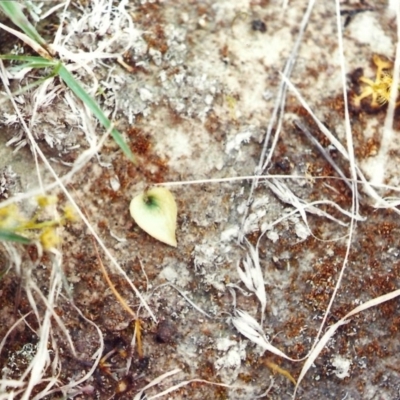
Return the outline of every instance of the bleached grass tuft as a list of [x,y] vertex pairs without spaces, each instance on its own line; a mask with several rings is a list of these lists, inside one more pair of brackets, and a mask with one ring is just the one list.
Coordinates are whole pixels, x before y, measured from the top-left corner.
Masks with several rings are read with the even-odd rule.
[[[247,312],[237,309],[231,320],[236,330],[266,351],[293,362],[304,362],[293,396],[294,399],[302,381],[316,359],[341,326],[351,322],[351,318],[357,314],[400,296],[400,289],[366,302],[355,308],[333,325],[326,327],[326,322],[346,269],[348,258],[352,250],[352,239],[358,223],[365,221],[365,217],[359,214],[360,197],[358,191],[359,186],[376,202],[375,207],[390,209],[398,213],[396,207],[400,202],[399,198],[383,197],[379,194],[378,188],[400,192],[399,188],[382,184],[383,165],[387,154],[387,147],[381,146],[381,170],[371,182],[365,178],[355,159],[347,101],[345,64],[341,30],[340,1],[336,0],[336,18],[338,29],[338,42],[345,109],[345,119],[346,145],[342,144],[322,123],[289,79],[315,2],[310,0],[304,14],[299,33],[283,72],[278,94],[263,146],[256,175],[252,176],[181,182],[169,182],[162,185],[191,185],[201,183],[218,183],[251,180],[252,185],[246,211],[242,223],[241,241],[246,238],[245,223],[255,189],[261,180],[282,201],[293,207],[293,211],[275,220],[268,228],[292,216],[300,216],[308,229],[307,213],[313,213],[347,228],[347,249],[336,285],[309,353],[301,359],[293,359],[271,344],[263,330],[268,321],[264,316],[267,302],[264,279],[259,260],[258,249],[260,239],[267,230],[261,231],[256,248],[249,243],[247,253],[242,262],[243,268],[237,265],[238,274],[248,290],[255,294],[261,305],[260,323]],[[283,180],[303,180],[304,176],[279,176],[261,175],[273,157],[283,122],[287,88],[291,90],[316,123],[321,131],[349,163],[351,178],[341,177],[351,188],[353,197],[351,210],[345,210],[330,200],[307,201],[297,197]],[[33,387],[39,383],[46,383],[45,388],[34,399],[60,392],[66,396],[86,390],[82,386],[93,374],[101,359],[104,348],[103,336],[99,327],[84,317],[80,310],[75,308],[80,315],[98,331],[99,346],[94,355],[93,367],[84,376],[61,387],[58,380],[59,356],[56,352],[52,360],[47,347],[48,342],[55,344],[52,323],[53,317],[67,339],[73,352],[73,342],[54,309],[62,295],[63,276],[61,272],[62,256],[54,251],[48,296],[44,295],[33,281],[29,270],[25,272],[27,295],[39,327],[37,333],[40,338],[35,356],[20,380],[0,379],[0,399],[6,399],[1,391],[11,388],[15,389],[14,394],[26,399],[31,395]],[[82,68],[93,77],[93,90],[97,89],[98,83],[92,69],[94,60],[120,57],[124,50],[131,46],[135,37],[126,33],[134,31],[131,18],[124,8],[127,2],[122,1],[117,12],[108,1],[96,0],[91,13],[84,15],[81,21],[75,21],[77,30],[87,23],[93,24],[103,34],[109,29],[116,29],[116,35],[94,50],[86,53],[75,53],[68,45],[73,42],[74,30],[62,38],[61,24],[52,47],[58,54],[75,62],[74,70]],[[81,115],[90,148],[81,153],[69,172],[63,177],[59,177],[37,144],[30,126],[26,125],[17,104],[13,99],[13,104],[32,147],[36,159],[40,158],[54,178],[54,182],[46,185],[42,181],[37,159],[37,172],[42,191],[58,186],[74,206],[87,227],[114,267],[127,281],[153,320],[157,320],[146,301],[150,297],[144,296],[138,291],[96,232],[92,224],[86,217],[65,185],[98,151],[109,133],[104,134],[101,140],[97,140],[93,126],[86,115]],[[197,379],[181,381],[154,395],[149,396],[148,400],[159,398],[193,382],[200,382],[230,388],[241,388]],[[181,371],[175,369],[159,376],[137,392],[134,400],[141,399],[147,389],[153,388]],[[393,91],[384,129],[383,141],[392,138],[395,93]],[[20,254],[14,245],[5,247],[18,274],[22,274]],[[50,92],[43,85],[36,93],[35,111],[41,101],[50,101],[57,88]],[[400,67],[400,11],[398,6],[396,12],[398,31],[398,41],[394,75],[397,80]],[[332,216],[318,207],[326,204],[335,207],[343,217],[350,219],[350,224]],[[184,292],[171,284],[167,284],[179,292],[195,309],[208,317],[212,317],[195,304]],[[122,51],[113,54],[105,50],[117,40],[123,41],[124,47]],[[26,315],[15,322],[0,344],[2,350],[11,332],[26,319]],[[9,204],[18,199],[32,196],[35,190],[1,204]],[[71,109],[79,109],[79,105],[72,98],[67,96]],[[128,31],[120,30],[115,24],[128,22]],[[2,65],[2,77],[4,85],[8,88],[7,75]],[[38,302],[45,306],[44,314],[39,310]],[[231,288],[242,290],[238,285],[230,285]],[[67,1],[65,5],[65,11],[71,2]],[[275,135],[270,146],[272,131]],[[152,293],[162,286],[153,289]],[[289,4],[285,0],[284,7]]]
[[254,248],[247,240],[248,253],[242,261],[243,269],[240,266],[239,261],[236,268],[240,278],[246,286],[249,291],[255,293],[261,305],[261,325],[263,325],[264,316],[267,303],[266,297],[265,284],[260,264],[258,249]]

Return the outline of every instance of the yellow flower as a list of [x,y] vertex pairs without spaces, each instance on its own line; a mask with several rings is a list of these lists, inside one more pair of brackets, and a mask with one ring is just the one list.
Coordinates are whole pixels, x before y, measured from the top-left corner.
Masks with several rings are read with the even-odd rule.
[[[374,54],[373,61],[377,68],[376,76],[375,81],[372,80],[363,76],[359,80],[366,85],[363,89],[360,95],[354,97],[354,103],[358,108],[361,104],[361,102],[364,98],[372,96],[371,105],[374,109],[385,104],[389,101],[393,84],[393,79],[391,73],[386,71],[393,65],[390,62],[382,60],[379,56],[375,55]],[[396,105],[400,104],[398,102]]]
[[27,218],[22,214],[18,205],[14,204],[0,208],[0,230],[2,234],[2,240],[12,240],[14,233],[16,238],[14,241],[21,243],[21,237],[28,239],[30,238],[39,240],[45,250],[49,250],[56,247],[61,242],[61,238],[57,233],[57,228],[63,225],[68,221],[74,222],[78,219],[71,205],[65,205],[61,218],[52,218],[47,217],[48,212],[47,207],[57,204],[58,200],[56,196],[46,196],[38,196],[36,199],[38,207],[35,213],[31,217]]
[[0,228],[6,230],[12,230],[16,228],[24,221],[22,217],[16,204],[12,204],[7,206],[6,207],[0,208]]
[[50,205],[52,205],[56,204],[58,200],[57,197],[58,196],[43,195],[39,195],[41,196],[37,196],[36,200],[38,205],[40,208],[44,208]]
[[71,205],[67,204],[64,208],[64,213],[63,218],[67,221],[76,222],[78,219],[77,214],[76,216],[75,210]]
[[42,230],[39,239],[42,245],[45,250],[48,250],[57,246],[60,242],[60,237],[57,235],[55,227],[47,227],[43,229]]

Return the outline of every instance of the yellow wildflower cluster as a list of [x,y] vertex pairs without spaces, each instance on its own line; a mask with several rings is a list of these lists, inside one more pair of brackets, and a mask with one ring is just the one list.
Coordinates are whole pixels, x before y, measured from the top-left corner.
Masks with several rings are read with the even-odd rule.
[[[359,80],[366,85],[358,96],[354,96],[353,100],[356,107],[360,107],[362,99],[372,96],[371,107],[376,108],[384,105],[389,101],[393,84],[393,78],[391,72],[387,71],[392,68],[392,63],[381,59],[378,55],[373,55],[373,61],[377,68],[375,81],[372,80],[363,76]],[[396,102],[396,106],[400,103],[400,102]]]
[[48,216],[49,207],[57,205],[57,197],[53,196],[40,196],[36,198],[37,204],[37,210],[30,218],[24,216],[17,204],[13,204],[0,208],[0,240],[8,240],[25,244],[33,240],[39,240],[44,249],[48,250],[57,246],[60,242],[60,238],[57,232],[57,227],[61,226],[70,221],[77,221],[72,207],[67,205],[63,208],[61,216],[50,220]]

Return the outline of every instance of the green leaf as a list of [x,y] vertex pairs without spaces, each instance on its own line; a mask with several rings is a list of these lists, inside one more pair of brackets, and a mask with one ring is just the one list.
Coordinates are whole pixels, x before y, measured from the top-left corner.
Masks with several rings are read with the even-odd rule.
[[0,6],[3,10],[6,15],[11,19],[13,23],[17,26],[28,36],[42,46],[46,46],[46,42],[40,35],[35,28],[25,16],[22,10],[22,5],[15,1],[0,1]]
[[[115,128],[111,128],[112,124],[95,100],[87,93],[81,85],[65,67],[62,63],[54,60],[48,60],[42,57],[32,56],[0,55],[0,59],[19,61],[23,61],[25,62],[20,68],[43,68],[50,67],[54,68],[50,76],[44,78],[44,80],[56,75],[58,75],[73,92],[92,112],[104,127],[108,130],[110,129],[111,136],[125,154],[132,162],[136,163],[136,159],[126,142],[124,140],[120,132]],[[0,5],[2,4],[0,0]]]
[[10,241],[23,244],[30,244],[31,242],[31,240],[25,237],[18,235],[11,231],[3,230],[0,229],[0,241]]
[[176,247],[177,243],[175,234],[176,230],[177,216],[177,206],[174,198],[171,192],[165,188],[157,187],[141,193],[132,199],[130,206],[130,213],[132,217],[139,226],[142,229],[151,236],[158,240],[171,246]]
[[46,59],[42,57],[32,56],[3,55],[0,55],[0,59],[16,61],[26,61],[22,64],[14,65],[10,68],[14,71],[19,71],[25,68],[39,69],[40,68],[49,68],[49,67],[53,69],[50,75],[46,79],[53,76],[58,75],[59,70],[60,62]]
[[25,61],[25,62],[39,65],[43,65],[41,67],[37,67],[37,68],[48,67],[54,67],[54,66],[59,63],[57,61],[49,60],[39,56],[35,56],[17,55],[10,54],[6,55],[0,55],[0,59],[8,60],[21,61]]
[[[83,88],[80,84],[65,67],[64,65],[60,64],[59,70],[58,72],[60,76],[67,85],[79,99],[83,101],[106,129],[110,129],[112,124],[110,120],[106,116],[97,103]],[[120,133],[117,129],[113,128],[111,130],[111,135],[117,144],[125,154],[132,162],[136,163],[136,159]]]
[[13,66],[9,69],[18,71],[24,68],[31,68],[35,69],[40,68],[45,68],[52,67],[53,69],[50,74],[31,83],[27,85],[12,93],[13,96],[17,96],[22,94],[40,85],[45,81],[57,75],[58,73],[58,67],[59,63],[53,61],[47,60],[41,57],[24,56],[4,55],[0,55],[0,59],[12,60],[19,61],[25,61],[27,63]]

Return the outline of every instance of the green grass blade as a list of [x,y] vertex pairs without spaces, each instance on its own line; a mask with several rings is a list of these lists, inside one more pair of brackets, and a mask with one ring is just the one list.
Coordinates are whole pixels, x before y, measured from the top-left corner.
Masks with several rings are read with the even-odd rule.
[[[6,55],[0,55],[0,59],[19,61],[26,61],[22,66],[24,68],[30,67],[31,68],[42,68],[51,67],[54,69],[52,73],[44,79],[47,79],[58,74],[65,83],[81,101],[83,101],[106,129],[110,129],[111,125],[111,121],[106,116],[97,103],[83,88],[80,84],[66,68],[59,62],[48,60],[39,56],[28,56]],[[125,154],[132,162],[136,163],[135,157],[120,133],[117,129],[113,128],[111,131],[111,135],[117,144]]]
[[54,67],[58,66],[58,62],[48,60],[41,57],[33,56],[27,56],[5,55],[0,55],[0,59],[8,60],[21,61],[26,61],[26,63],[10,67],[10,69],[18,71],[24,68],[31,68],[35,69],[42,68],[52,67],[53,69],[50,74],[33,82],[33,83],[26,85],[18,90],[12,93],[13,96],[17,96],[23,94],[31,89],[40,85],[45,81],[57,75],[59,71]]
[[57,75],[55,74],[57,73],[51,72],[50,74],[33,82],[30,84],[26,85],[18,90],[14,91],[12,94],[13,97],[18,96],[27,92],[36,87],[41,85],[42,83],[51,78]]
[[45,58],[38,56],[28,56],[6,55],[0,55],[0,59],[5,60],[22,61],[26,62],[19,68],[28,68],[26,67],[34,68],[38,68],[55,67],[58,63],[54,61],[45,59]]
[[7,55],[0,55],[0,58],[6,60],[24,61],[29,62],[35,62],[39,63],[41,62],[44,64],[48,63],[47,64],[46,66],[50,66],[55,65],[55,61],[48,60],[40,56],[36,56],[18,55],[9,54]]
[[13,232],[5,230],[0,230],[0,241],[10,241],[23,244],[30,244],[31,242],[31,240],[25,237],[18,235]]
[[46,42],[40,35],[35,28],[26,17],[23,12],[21,4],[15,1],[0,1],[0,6],[6,15],[11,19],[13,23],[17,26],[28,36],[42,46],[46,46]]
[[[88,94],[79,83],[66,68],[62,65],[60,65],[58,73],[63,80],[76,96],[86,104],[92,112],[98,119],[105,128],[109,130],[111,126],[111,122],[106,116],[101,109],[95,100],[90,96]],[[122,135],[120,133],[117,129],[113,128],[111,131],[111,135],[117,144],[125,154],[132,162],[136,163],[136,159],[128,146],[123,139]]]

